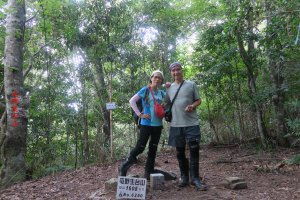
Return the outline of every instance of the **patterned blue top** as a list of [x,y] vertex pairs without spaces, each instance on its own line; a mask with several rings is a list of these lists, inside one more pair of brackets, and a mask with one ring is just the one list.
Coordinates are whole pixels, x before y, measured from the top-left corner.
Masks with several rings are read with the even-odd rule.
[[[152,126],[162,126],[162,119],[161,119],[155,115],[154,110],[154,101],[148,87],[145,86],[136,94],[142,98],[143,112],[143,114],[150,114],[151,118],[152,119],[141,119],[141,125]],[[163,90],[159,90],[159,88],[157,91],[153,91],[154,96],[157,103],[161,104],[163,101],[166,94]],[[145,98],[146,92],[148,89],[147,95]]]

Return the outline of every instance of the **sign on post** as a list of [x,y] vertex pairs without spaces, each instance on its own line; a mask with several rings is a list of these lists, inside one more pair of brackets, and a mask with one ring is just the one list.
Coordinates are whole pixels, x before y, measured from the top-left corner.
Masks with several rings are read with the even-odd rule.
[[111,110],[116,109],[116,103],[114,102],[110,102],[112,103],[106,103],[106,108],[107,110]]
[[118,179],[117,191],[116,198],[119,199],[140,199],[144,200],[145,198],[146,192],[146,188],[147,180],[144,178],[137,178],[131,177],[119,176]]

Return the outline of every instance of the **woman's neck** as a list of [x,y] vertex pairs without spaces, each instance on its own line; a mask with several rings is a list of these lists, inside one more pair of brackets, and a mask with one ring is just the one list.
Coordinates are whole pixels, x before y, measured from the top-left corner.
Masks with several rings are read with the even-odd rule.
[[151,85],[151,89],[153,90],[157,90],[158,88],[158,86],[156,85]]

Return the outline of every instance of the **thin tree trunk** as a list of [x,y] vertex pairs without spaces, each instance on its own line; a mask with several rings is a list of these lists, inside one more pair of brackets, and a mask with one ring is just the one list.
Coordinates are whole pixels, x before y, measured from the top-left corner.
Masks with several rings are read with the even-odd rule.
[[103,138],[102,135],[103,137],[102,129],[103,131],[102,127],[103,127],[101,123],[103,122],[99,122],[97,125],[97,132],[96,141],[95,145],[96,144],[94,148],[96,149],[97,161],[100,163],[104,163],[106,158],[106,157],[104,146],[105,146],[102,138]]
[[77,168],[78,164],[78,130],[75,126],[73,130],[74,131],[75,137],[75,170]]
[[72,127],[70,126],[70,122],[68,119],[66,127],[66,136],[67,134],[65,148],[64,150],[63,161],[64,166],[65,165],[67,165],[68,156],[68,152],[70,140],[70,136],[72,132]]
[[206,92],[205,91],[205,95],[207,100],[207,104],[208,116],[210,127],[213,131],[215,135],[216,142],[219,143],[220,141],[219,135],[216,129],[214,124],[213,123],[211,115],[210,105],[210,101],[208,96]]
[[2,124],[2,129],[1,142],[1,152],[3,164],[1,171],[1,185],[6,186],[18,181],[24,180],[26,177],[25,161],[26,143],[27,133],[28,115],[27,110],[29,102],[26,96],[23,84],[23,70],[22,72],[25,23],[26,19],[25,14],[25,0],[8,0],[8,9],[6,23],[5,51],[4,68],[4,81],[6,108],[6,123]]
[[236,135],[237,131],[236,133],[235,117],[237,114],[240,130],[239,134],[239,138],[241,141],[243,137],[243,130],[241,125],[240,110],[239,104],[238,102],[238,98],[237,96],[235,87],[233,81],[233,74],[231,73],[229,74],[230,82],[230,88],[233,93],[233,100],[235,104],[236,112],[233,113],[233,115],[232,119],[234,119],[234,122],[233,123],[235,135]]
[[82,99],[82,117],[83,135],[83,160],[84,164],[87,164],[89,159],[89,144],[88,125],[88,121],[87,114],[88,110],[86,88],[84,74],[83,67],[80,72],[80,81],[82,85],[82,91],[81,89]]
[[[244,124],[242,114],[243,113],[240,100],[238,97],[238,96],[237,92],[240,94],[241,94],[240,80],[238,71],[237,66],[237,62],[235,62],[235,71],[238,82],[237,86],[237,90],[233,89],[234,92],[234,100],[236,105],[238,118],[240,132],[239,135],[239,140],[242,141],[243,141],[245,132]],[[234,85],[233,81],[234,80],[231,80],[232,84],[233,85]],[[233,88],[235,87],[233,86]]]

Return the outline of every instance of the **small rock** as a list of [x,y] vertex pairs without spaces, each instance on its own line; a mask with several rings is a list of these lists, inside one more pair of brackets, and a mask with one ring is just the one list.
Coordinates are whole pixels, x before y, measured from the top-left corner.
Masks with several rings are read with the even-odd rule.
[[117,180],[117,178],[111,178],[110,180],[106,181],[104,185],[105,185],[105,191],[117,191],[118,178]]
[[230,188],[235,190],[240,189],[246,189],[247,187],[247,183],[245,182],[238,182],[236,183],[230,184]]
[[225,178],[225,181],[224,181],[220,184],[227,188],[235,190],[239,189],[243,189],[247,188],[247,184],[243,178],[237,177],[229,177]]
[[135,178],[139,178],[143,176],[141,176],[136,174],[128,174],[127,177]]
[[227,184],[233,184],[239,182],[244,182],[246,181],[242,178],[236,177],[228,177],[224,179],[229,183]]
[[154,173],[160,173],[164,175],[164,178],[166,181],[175,180],[177,179],[176,174],[172,172],[167,172],[160,169],[156,169],[158,168],[154,169]]

